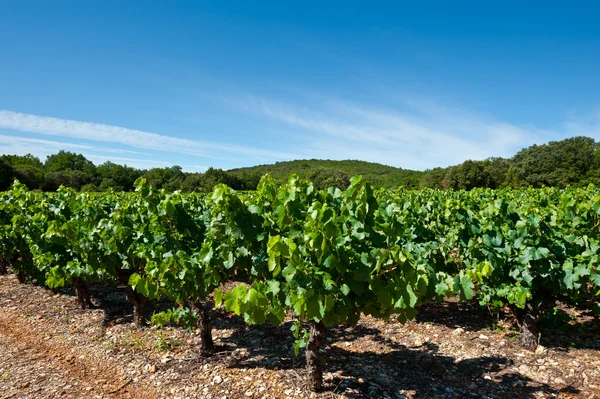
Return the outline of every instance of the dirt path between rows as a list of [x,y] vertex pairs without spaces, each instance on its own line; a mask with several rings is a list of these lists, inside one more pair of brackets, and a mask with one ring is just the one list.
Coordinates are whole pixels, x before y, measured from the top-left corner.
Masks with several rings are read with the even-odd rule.
[[0,399],[19,398],[110,398],[151,399],[159,397],[149,389],[132,383],[132,379],[128,378],[118,371],[118,365],[107,359],[94,359],[77,347],[65,342],[61,328],[39,329],[40,325],[48,327],[47,323],[53,320],[42,320],[26,311],[19,314],[19,307],[3,305],[0,312]]
[[[416,320],[403,325],[362,317],[357,326],[329,328],[324,350],[326,391],[317,395],[307,391],[304,376],[304,356],[293,356],[290,320],[280,326],[248,326],[239,318],[218,310],[212,310],[213,332],[217,353],[209,359],[199,357],[199,335],[176,327],[135,329],[132,325],[131,306],[126,302],[122,288],[89,287],[96,309],[81,310],[68,289],[55,294],[45,288],[29,284],[19,284],[14,275],[0,276],[0,399],[41,398],[239,399],[315,398],[320,399],[456,399],[571,398],[600,399],[600,321],[587,310],[565,308],[573,318],[568,325],[544,329],[541,351],[525,351],[516,343],[515,326],[509,319],[496,325],[486,311],[473,304],[446,301],[423,306]],[[166,304],[154,303],[148,309],[146,318]]]

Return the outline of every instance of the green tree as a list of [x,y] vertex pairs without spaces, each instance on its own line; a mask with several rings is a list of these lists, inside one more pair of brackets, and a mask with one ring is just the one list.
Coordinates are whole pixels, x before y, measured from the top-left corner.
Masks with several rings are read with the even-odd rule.
[[16,179],[17,179],[31,190],[40,189],[44,186],[45,176],[43,169],[35,166],[24,164],[20,164],[13,167]]
[[33,167],[41,169],[43,168],[43,164],[40,159],[36,157],[31,154],[27,154],[23,156],[17,155],[10,155],[6,154],[1,157],[3,161],[13,166],[20,166],[24,165]]
[[201,187],[202,175],[199,173],[187,173],[181,184],[180,189],[184,192],[194,192],[201,191]]
[[221,169],[210,167],[202,176],[201,183],[202,191],[208,192],[213,190],[213,188],[219,184],[224,184],[231,188],[236,190],[240,190],[244,189],[244,188],[240,180],[236,176],[225,171]]
[[542,145],[534,145],[518,152],[512,159],[515,173],[520,181],[529,186],[538,187],[544,186],[559,187],[576,184],[587,174],[594,164],[597,145],[593,139],[588,137],[575,137],[557,141]]
[[493,157],[487,159],[483,162],[485,174],[489,177],[489,182],[487,187],[492,188],[498,188],[502,187],[506,179],[506,176],[510,167],[510,162],[508,159],[497,157]]
[[343,190],[347,188],[350,184],[350,179],[346,173],[342,171],[334,169],[319,168],[312,173],[309,178],[313,183],[317,189],[325,189],[329,187],[335,187]]
[[173,167],[158,168],[154,168],[147,171],[143,174],[143,177],[150,186],[160,189],[162,188],[170,190],[175,190],[180,188],[185,176],[180,166],[171,166]]
[[46,191],[56,191],[61,186],[73,188],[76,190],[80,190],[84,186],[92,182],[93,177],[86,173],[78,170],[65,170],[67,171],[47,172],[43,188]]
[[450,184],[450,188],[457,189],[470,190],[477,187],[490,187],[490,175],[486,170],[483,162],[468,160],[462,164],[451,168],[448,174],[448,179]]
[[78,154],[61,150],[56,154],[48,156],[44,165],[45,169],[49,172],[74,171],[80,171],[94,176],[96,169],[93,163],[85,158],[82,154]]
[[36,157],[31,154],[23,155],[12,155],[4,154],[1,158],[4,162],[12,167],[14,174],[13,178],[17,179],[31,190],[36,189],[41,189],[44,181],[44,176],[43,163]]
[[13,168],[2,159],[0,159],[0,191],[4,191],[10,188],[14,174]]
[[[133,191],[135,180],[142,175],[142,172],[134,168],[123,165],[112,163],[114,162],[107,161],[96,168],[99,187],[106,178],[110,182],[113,188],[125,191]],[[107,187],[108,182],[104,184]]]
[[98,187],[98,191],[107,191],[111,189],[115,191],[124,191],[124,190],[123,186],[119,185],[116,181],[110,178],[104,178]]
[[440,167],[425,171],[423,175],[421,175],[419,182],[419,188],[433,188],[440,189],[445,188],[443,184],[447,173],[448,173],[448,169],[444,168],[438,168]]

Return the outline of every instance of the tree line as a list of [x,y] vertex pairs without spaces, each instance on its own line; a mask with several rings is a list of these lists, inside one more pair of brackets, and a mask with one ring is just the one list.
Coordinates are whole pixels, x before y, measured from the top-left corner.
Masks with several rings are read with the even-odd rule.
[[44,162],[32,155],[1,155],[0,160],[0,190],[7,190],[16,178],[31,190],[54,191],[63,186],[86,192],[114,190],[119,191],[133,191],[135,179],[142,177],[153,187],[170,191],[180,190],[184,192],[210,192],[218,184],[224,184],[236,190],[255,190],[262,175],[269,173],[278,183],[284,183],[292,173],[312,181],[317,189],[331,187],[348,188],[351,175],[361,175],[376,188],[392,188],[403,187],[412,189],[429,188],[467,190],[475,188],[505,188],[586,186],[590,184],[600,185],[600,144],[592,138],[580,136],[525,148],[510,158],[493,157],[482,161],[468,160],[459,165],[422,171],[409,170],[368,162],[353,160],[338,161],[328,160],[296,160],[229,170],[210,168],[203,173],[189,173],[176,166],[144,170],[113,163],[109,161],[97,166],[80,154],[64,151],[48,156]]

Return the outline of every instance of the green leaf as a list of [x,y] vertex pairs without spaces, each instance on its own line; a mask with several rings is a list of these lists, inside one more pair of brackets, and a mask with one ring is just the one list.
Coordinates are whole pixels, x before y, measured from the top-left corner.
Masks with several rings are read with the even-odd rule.
[[141,277],[138,273],[134,273],[130,276],[128,284],[135,290],[139,283],[140,283]]
[[346,296],[350,293],[350,289],[348,285],[346,284],[342,284],[340,287],[340,291]]
[[221,288],[215,290],[213,297],[214,296],[215,307],[217,308],[221,306],[223,299],[223,292]]
[[471,300],[474,296],[474,284],[468,276],[464,275],[459,275],[455,277],[454,285],[455,285],[454,291],[459,293],[462,300]]
[[267,281],[267,283],[269,290],[273,295],[277,295],[279,293],[280,289],[280,283],[279,281],[271,280],[269,281]]

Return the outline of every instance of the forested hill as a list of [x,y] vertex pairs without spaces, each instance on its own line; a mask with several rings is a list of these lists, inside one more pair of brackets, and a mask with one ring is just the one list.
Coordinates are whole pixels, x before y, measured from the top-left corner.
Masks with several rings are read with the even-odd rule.
[[523,149],[510,158],[495,157],[480,161],[468,160],[461,164],[444,168],[438,168],[421,172],[391,167],[379,164],[360,161],[302,160],[230,170],[231,174],[238,176],[269,173],[281,182],[293,172],[310,179],[317,185],[326,186],[330,183],[339,186],[351,176],[362,175],[375,186],[389,188],[403,186],[409,188],[471,189],[477,187],[502,188],[536,187],[549,186],[555,187],[576,186],[586,186],[590,183],[600,185],[600,143],[589,137],[575,137],[540,145],[533,145]]
[[209,168],[205,173],[185,173],[179,166],[141,170],[109,162],[96,166],[82,155],[64,151],[48,156],[45,162],[31,155],[21,156],[5,154],[0,157],[0,191],[8,189],[16,178],[31,189],[54,191],[61,185],[83,191],[132,190],[134,181],[139,177],[143,177],[153,186],[169,190],[196,191],[210,191],[217,183],[224,183],[237,190],[254,190],[262,176],[268,173],[280,182],[285,182],[292,173],[310,180],[319,188],[334,186],[342,188],[348,186],[351,175],[361,175],[375,187],[393,188],[403,186],[409,188],[471,189],[476,187],[511,188],[552,186],[556,187],[575,186],[600,185],[600,143],[589,137],[575,137],[540,145],[534,145],[523,149],[510,158],[493,158],[477,161],[468,160],[459,165],[424,171],[416,171],[356,160],[335,161],[327,160],[300,160],[228,170]]
[[377,187],[391,188],[400,186],[413,187],[418,187],[421,179],[425,172],[409,170],[370,162],[355,160],[346,160],[340,161],[311,159],[309,160],[296,160],[229,170],[228,172],[237,176],[252,175],[263,175],[268,173],[278,181],[284,181],[292,174],[296,174],[303,178],[309,179],[318,186],[334,186],[347,185],[348,177],[360,175]]

